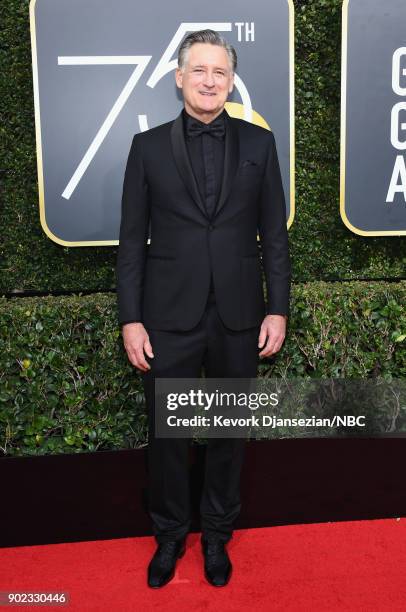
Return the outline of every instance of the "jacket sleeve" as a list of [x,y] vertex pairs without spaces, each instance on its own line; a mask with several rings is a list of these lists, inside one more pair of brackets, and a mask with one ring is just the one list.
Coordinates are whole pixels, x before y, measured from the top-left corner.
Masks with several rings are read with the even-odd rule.
[[133,138],[126,166],[123,185],[121,208],[121,218],[116,267],[116,280],[119,324],[132,320],[142,321],[142,297],[149,222],[149,210],[148,187],[146,179],[140,146],[140,134],[136,134]]
[[269,132],[270,139],[267,159],[260,197],[259,233],[262,252],[262,261],[266,280],[267,314],[279,314],[289,316],[291,270],[286,219],[286,206],[274,134]]

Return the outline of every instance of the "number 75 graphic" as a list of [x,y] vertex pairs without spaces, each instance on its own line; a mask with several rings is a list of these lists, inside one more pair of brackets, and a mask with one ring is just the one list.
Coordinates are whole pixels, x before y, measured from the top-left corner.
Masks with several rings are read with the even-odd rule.
[[[69,65],[122,65],[127,64],[136,66],[90,145],[78,165],[61,195],[65,199],[69,200],[105,138],[148,65],[153,56],[147,55],[137,55],[135,56],[58,56],[58,65],[64,66]],[[160,59],[148,80],[147,85],[152,88],[168,73],[177,67],[177,59],[171,59],[186,32],[209,28],[218,31],[232,31],[232,22],[228,23],[181,23],[179,27]],[[244,109],[244,120],[252,121],[252,105],[249,93],[242,79],[236,73],[234,82],[236,88],[240,94]],[[140,131],[148,131],[148,123],[146,114],[138,115]]]

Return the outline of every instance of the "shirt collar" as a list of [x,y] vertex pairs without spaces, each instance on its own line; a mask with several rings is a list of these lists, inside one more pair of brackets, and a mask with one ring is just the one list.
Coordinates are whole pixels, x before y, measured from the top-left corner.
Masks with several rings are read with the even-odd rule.
[[[198,119],[194,117],[193,117],[188,113],[187,112],[185,108],[182,109],[183,123],[184,129],[186,129],[186,125],[188,121],[193,121],[201,124],[204,125],[210,125],[211,121],[209,124],[205,124]],[[225,121],[227,114],[227,112],[224,107],[223,111],[212,121],[214,121],[222,117],[224,121]]]

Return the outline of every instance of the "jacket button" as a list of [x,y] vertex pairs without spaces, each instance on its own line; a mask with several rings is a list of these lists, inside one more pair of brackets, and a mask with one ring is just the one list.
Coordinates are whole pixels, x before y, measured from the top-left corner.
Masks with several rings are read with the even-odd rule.
[[211,224],[208,226],[210,230],[212,230],[216,227],[215,226]]

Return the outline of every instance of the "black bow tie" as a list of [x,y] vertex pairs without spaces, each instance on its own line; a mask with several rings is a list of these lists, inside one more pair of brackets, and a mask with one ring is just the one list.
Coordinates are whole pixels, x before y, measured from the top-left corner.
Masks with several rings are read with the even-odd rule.
[[186,128],[186,134],[188,138],[193,138],[198,136],[204,133],[206,133],[216,138],[220,139],[224,138],[225,133],[225,129],[224,118],[220,115],[209,124],[205,124],[193,118],[188,118]]

